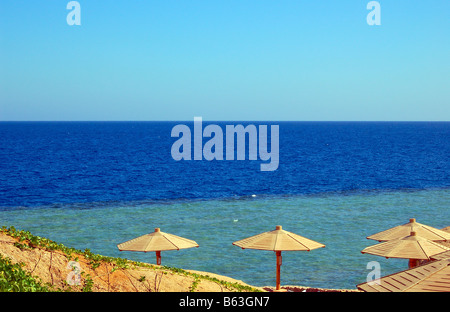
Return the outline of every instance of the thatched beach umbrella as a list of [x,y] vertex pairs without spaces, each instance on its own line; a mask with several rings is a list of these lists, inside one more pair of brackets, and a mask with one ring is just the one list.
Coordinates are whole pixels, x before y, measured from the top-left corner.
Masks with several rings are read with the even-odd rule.
[[161,263],[161,251],[173,250],[177,250],[195,247],[200,247],[195,241],[191,240],[171,234],[165,233],[160,231],[160,228],[155,228],[155,230],[153,233],[147,234],[141,236],[125,242],[118,245],[117,246],[120,251],[137,251],[144,252],[155,251],[156,253],[157,264],[160,265]]
[[409,267],[411,268],[417,266],[420,260],[429,260],[434,255],[441,253],[450,249],[440,244],[417,235],[416,232],[411,232],[409,236],[384,242],[368,247],[360,252],[381,256],[388,258],[398,258],[409,259]]
[[241,247],[243,249],[251,249],[275,251],[277,259],[277,270],[276,289],[280,290],[280,269],[282,262],[281,251],[308,251],[319,248],[325,247],[325,245],[314,241],[293,233],[283,230],[282,231],[282,226],[276,226],[276,229],[272,231],[266,232],[256,235],[237,241],[231,244]]
[[433,227],[416,222],[416,219],[412,218],[409,223],[403,224],[381,232],[369,236],[366,238],[379,241],[387,241],[402,238],[408,236],[411,232],[415,232],[417,236],[433,241],[450,241],[450,233],[445,231],[434,228]]

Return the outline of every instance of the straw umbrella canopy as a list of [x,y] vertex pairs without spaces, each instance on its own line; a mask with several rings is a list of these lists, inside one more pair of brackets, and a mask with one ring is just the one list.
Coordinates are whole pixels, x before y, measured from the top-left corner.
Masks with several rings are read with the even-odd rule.
[[420,260],[429,260],[432,256],[448,250],[450,250],[450,248],[446,247],[441,244],[432,241],[422,237],[418,236],[416,232],[411,232],[409,235],[399,239],[396,239],[384,242],[368,247],[361,251],[363,254],[366,253],[374,255],[383,256],[387,258],[398,258],[409,259],[409,268],[417,266]]
[[433,227],[416,222],[416,219],[412,218],[409,223],[403,224],[381,232],[369,236],[366,238],[379,241],[387,241],[402,238],[408,236],[411,232],[415,232],[417,236],[419,236],[432,241],[450,241],[450,233],[445,231],[434,228]]
[[276,226],[275,230],[258,234],[235,242],[231,243],[244,249],[252,249],[273,251],[276,253],[277,261],[277,270],[276,289],[280,290],[280,269],[282,262],[281,251],[308,251],[319,248],[325,247],[325,245],[293,233],[283,230],[281,226]]
[[157,264],[160,265],[161,263],[161,251],[173,250],[177,250],[195,247],[200,247],[195,241],[191,240],[171,234],[160,231],[160,228],[155,228],[155,231],[152,233],[146,234],[117,245],[118,249],[121,251],[136,251],[145,252],[156,251],[156,256]]

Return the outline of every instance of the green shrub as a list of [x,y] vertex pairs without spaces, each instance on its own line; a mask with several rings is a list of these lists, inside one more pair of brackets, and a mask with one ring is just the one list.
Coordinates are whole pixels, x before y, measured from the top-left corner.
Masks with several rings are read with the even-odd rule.
[[27,272],[22,269],[23,264],[18,264],[20,263],[13,264],[9,258],[5,258],[0,253],[0,292],[47,292],[52,291],[49,287],[42,285],[42,283],[34,278]]

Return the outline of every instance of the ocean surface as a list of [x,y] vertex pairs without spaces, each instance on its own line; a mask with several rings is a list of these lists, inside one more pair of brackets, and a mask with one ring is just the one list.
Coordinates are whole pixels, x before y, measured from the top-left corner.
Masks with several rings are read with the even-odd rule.
[[153,231],[156,226],[163,231],[195,240],[201,247],[187,250],[162,252],[162,264],[226,275],[256,286],[275,285],[275,252],[243,249],[232,245],[234,241],[275,229],[275,225],[282,225],[284,229],[325,244],[325,248],[304,252],[284,252],[280,278],[283,285],[300,285],[329,288],[353,288],[364,281],[373,268],[367,269],[368,261],[380,262],[382,276],[406,269],[408,264],[407,259],[387,259],[360,253],[362,249],[377,242],[365,239],[370,235],[416,218],[418,222],[439,228],[450,226],[450,122],[225,122],[203,121],[203,127],[213,123],[225,129],[225,125],[279,125],[279,168],[274,171],[260,171],[261,160],[173,160],[171,146],[178,138],[171,137],[172,128],[178,124],[187,124],[193,131],[193,121],[180,122],[0,122],[0,225],[13,226],[82,250],[89,248],[93,253],[155,263],[155,253],[118,252],[117,244]]

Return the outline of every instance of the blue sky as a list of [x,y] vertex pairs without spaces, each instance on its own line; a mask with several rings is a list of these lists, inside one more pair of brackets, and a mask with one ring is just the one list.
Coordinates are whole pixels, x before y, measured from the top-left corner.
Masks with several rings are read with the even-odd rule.
[[193,120],[194,116],[201,116],[206,120],[450,120],[450,0],[409,0],[381,1],[381,26],[369,26],[366,21],[368,0],[339,1],[273,0],[193,0],[189,1],[159,0],[79,0],[81,7],[81,26],[69,26],[66,21],[68,0],[0,0],[0,120]]

